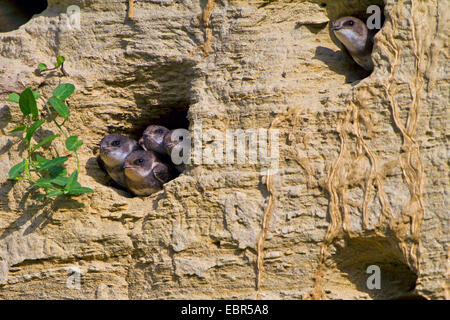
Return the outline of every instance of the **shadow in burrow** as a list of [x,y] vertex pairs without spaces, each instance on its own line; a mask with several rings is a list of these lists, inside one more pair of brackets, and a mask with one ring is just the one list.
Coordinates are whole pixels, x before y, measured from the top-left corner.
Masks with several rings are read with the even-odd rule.
[[31,19],[33,15],[42,13],[48,6],[47,0],[36,0],[32,1],[24,0],[16,0],[12,1],[6,0],[0,0],[0,16],[2,16],[2,20],[0,22],[0,33],[9,32],[16,30],[21,26],[27,23]]
[[331,71],[341,75],[344,75],[346,83],[352,83],[356,84],[360,80],[370,75],[371,72],[365,70],[355,63],[348,53],[342,50],[335,51],[329,48],[321,46],[318,46],[315,51],[314,59],[317,59],[325,63]]
[[[365,292],[373,299],[381,300],[390,299],[424,299],[415,292],[417,276],[409,267],[405,260],[396,240],[388,237],[375,236],[371,236],[354,238],[345,238],[342,245],[336,245],[336,252],[328,258],[327,265],[331,263],[342,273],[346,275],[349,281],[354,284],[358,291]],[[369,288],[368,283],[368,279],[374,273],[368,271],[369,266],[375,266],[379,268],[380,272],[380,288]]]

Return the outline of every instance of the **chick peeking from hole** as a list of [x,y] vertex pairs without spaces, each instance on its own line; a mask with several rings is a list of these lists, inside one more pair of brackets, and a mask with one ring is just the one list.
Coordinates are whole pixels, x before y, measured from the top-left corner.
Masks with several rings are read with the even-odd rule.
[[178,129],[170,130],[162,126],[154,125],[150,125],[144,132],[143,136],[139,142],[142,147],[146,150],[152,151],[157,153],[161,156],[163,160],[169,159],[168,161],[173,163],[175,167],[181,174],[185,169],[185,163],[175,163],[174,159],[173,152],[178,152],[179,156],[183,157],[182,148],[176,149],[177,146],[183,143],[184,133],[185,129]]
[[138,150],[133,152],[127,157],[123,166],[126,187],[138,196],[146,196],[154,193],[162,189],[162,185],[172,179],[174,176],[170,167],[159,159],[153,151]]
[[[179,148],[184,141],[185,136],[184,136],[182,131],[181,133],[179,128],[175,130],[171,130],[165,134],[163,141],[163,146],[167,155],[174,159],[174,153],[178,152],[180,157],[190,156],[188,155],[183,155],[183,148]],[[181,174],[185,169],[185,163],[181,162],[180,164],[174,162],[174,166]]]
[[149,125],[145,130],[142,137],[139,141],[140,145],[146,150],[150,150],[160,154],[166,155],[166,151],[163,146],[163,141],[164,137],[170,130],[165,127],[157,125]]
[[369,31],[365,23],[359,19],[351,16],[348,16],[340,18],[333,23],[332,28],[335,35],[348,51],[351,56],[356,63],[367,71],[373,71],[374,65],[371,56],[373,48],[373,40],[375,32]]
[[109,134],[102,139],[100,143],[100,151],[98,160],[99,164],[118,185],[125,188],[125,181],[123,167],[126,158],[134,151],[142,150],[136,141],[120,134]]
[[165,127],[157,125],[150,125],[145,130],[139,142],[125,136],[118,134],[111,134],[104,137],[100,143],[100,153],[98,159],[100,167],[105,170],[118,186],[138,196],[148,196],[162,189],[163,184],[176,177],[176,170],[180,173],[185,170],[184,164],[177,164],[173,163],[171,155],[174,148],[183,141],[177,134],[177,130],[170,130]]

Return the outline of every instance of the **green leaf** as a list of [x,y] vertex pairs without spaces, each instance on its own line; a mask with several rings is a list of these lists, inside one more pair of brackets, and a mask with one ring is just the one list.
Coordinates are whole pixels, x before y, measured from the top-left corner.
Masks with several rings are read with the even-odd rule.
[[55,111],[65,119],[69,118],[70,112],[68,108],[65,103],[56,97],[54,96],[52,96],[49,100],[50,104],[55,110]]
[[28,87],[20,94],[19,103],[19,105],[24,117],[30,114],[30,112],[33,116],[33,118],[37,118],[38,114],[37,104],[32,91],[30,87]]
[[78,170],[74,170],[74,171],[69,178],[69,182],[67,184],[64,189],[69,192],[72,188],[76,187],[75,182],[77,182],[78,176]]
[[41,171],[48,170],[53,167],[58,166],[59,166],[68,160],[68,158],[66,157],[58,157],[46,162],[41,166],[40,167],[38,171]]
[[75,86],[73,84],[67,83],[63,83],[65,84],[61,84],[56,88],[54,89],[53,93],[54,97],[55,97],[63,101],[69,97],[74,91],[75,90]]
[[51,180],[52,183],[62,187],[64,187],[70,182],[70,178],[69,177],[57,176]]
[[40,91],[39,90],[35,90],[34,92],[33,90],[33,95],[36,100],[39,98],[40,98],[41,94],[40,96]]
[[58,56],[57,58],[57,62],[55,67],[57,68],[61,66],[65,61],[65,57],[63,56]]
[[9,178],[11,179],[15,179],[21,174],[25,171],[25,158],[21,163],[17,164],[10,169],[9,174]]
[[28,178],[31,177],[30,172],[30,165],[27,159],[25,159],[25,173]]
[[17,127],[10,131],[8,132],[10,133],[21,132],[25,132],[25,131],[27,127],[26,125],[20,125],[22,126],[17,126]]
[[46,194],[46,197],[55,197],[63,194],[64,193],[63,190],[58,189],[56,190],[55,190]]
[[55,135],[53,135],[48,137],[44,139],[38,143],[34,145],[31,152],[33,152],[44,145],[52,141],[61,135],[59,134]]
[[73,195],[80,194],[91,193],[95,192],[91,189],[87,187],[76,187],[78,188],[74,188],[70,189],[69,194]]
[[39,116],[39,113],[36,101],[35,95],[30,87],[26,89],[22,93],[19,99],[19,104],[20,106],[23,101],[23,103],[28,104],[30,112],[32,116],[33,120],[37,120]]
[[69,136],[71,137],[67,138],[65,143],[66,147],[69,151],[76,151],[83,143],[83,142],[78,140],[78,136]]
[[46,163],[51,160],[44,158],[38,154],[36,154],[36,160],[40,165],[41,163],[41,165]]
[[31,140],[31,138],[37,129],[44,123],[45,123],[45,120],[37,120],[39,121],[35,121],[26,131],[26,135],[25,140],[28,141],[29,144]]
[[41,187],[48,190],[55,189],[55,188],[51,183],[51,179],[40,178],[35,182],[35,186]]
[[53,166],[55,167],[51,167],[48,171],[49,173],[51,178],[55,178],[59,176],[63,176],[63,177],[67,175],[67,173],[66,169],[62,166]]
[[11,92],[7,100],[5,101],[10,102],[19,103],[20,95],[14,92],[12,94]]
[[80,183],[78,181],[74,181],[72,184],[72,190],[74,188],[78,188],[82,187]]
[[46,64],[42,63],[41,62],[38,66],[38,69],[41,71],[43,71],[47,69],[48,68]]

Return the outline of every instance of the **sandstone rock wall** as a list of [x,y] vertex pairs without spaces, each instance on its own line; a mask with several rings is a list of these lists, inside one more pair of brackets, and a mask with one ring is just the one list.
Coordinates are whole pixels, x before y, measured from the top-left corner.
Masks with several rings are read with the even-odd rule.
[[[70,100],[71,118],[68,127],[82,138],[80,182],[94,189],[96,193],[42,204],[34,201],[35,192],[29,192],[26,183],[7,181],[7,173],[24,151],[17,134],[6,134],[21,119],[17,106],[4,102],[8,94],[0,95],[0,299],[94,299],[252,298],[291,299],[382,299],[404,297],[449,298],[448,130],[449,74],[448,46],[449,2],[437,0],[366,1],[348,0],[299,1],[181,0],[135,0],[134,20],[128,18],[128,0],[49,0],[48,8],[15,31],[0,34],[0,91],[23,90],[26,85],[37,86],[46,97],[59,82],[72,82],[77,88]],[[194,122],[206,129],[280,129],[280,171],[263,177],[257,164],[189,164],[187,171],[164,186],[164,190],[148,198],[136,198],[111,187],[95,161],[101,136],[115,132],[137,137],[150,122],[194,129]],[[340,49],[327,23],[340,16],[362,14],[370,3],[384,6],[385,25],[377,35],[373,56],[376,70],[367,77]],[[53,72],[44,77],[32,73],[40,61],[50,65],[57,55],[65,55],[68,78]],[[369,290],[366,285],[368,265],[377,265],[381,268],[382,285],[380,290]],[[66,9],[70,4],[81,7],[81,29],[68,29]],[[66,285],[69,277],[77,267],[81,274],[80,289]],[[44,151],[49,155],[64,154],[63,141]]]

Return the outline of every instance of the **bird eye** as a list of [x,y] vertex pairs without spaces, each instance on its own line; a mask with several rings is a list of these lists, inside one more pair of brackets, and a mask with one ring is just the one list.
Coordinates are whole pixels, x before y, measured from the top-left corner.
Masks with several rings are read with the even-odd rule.
[[160,134],[164,133],[163,132],[163,130],[162,129],[159,129],[155,130],[155,133]]
[[120,141],[118,140],[114,141],[110,144],[113,146],[120,146]]
[[183,141],[183,136],[179,136],[179,141]]
[[354,22],[353,21],[349,21],[348,20],[347,25],[352,26],[354,25]]
[[135,162],[136,165],[142,164],[144,161],[141,157],[139,160],[138,158]]

